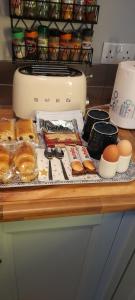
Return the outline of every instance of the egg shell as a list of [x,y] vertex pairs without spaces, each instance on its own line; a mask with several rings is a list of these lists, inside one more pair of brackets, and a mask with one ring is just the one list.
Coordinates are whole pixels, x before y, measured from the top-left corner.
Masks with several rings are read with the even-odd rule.
[[121,140],[117,145],[117,146],[119,153],[120,156],[127,156],[131,155],[132,151],[132,145],[129,140]]
[[109,162],[117,162],[119,158],[119,154],[117,146],[118,145],[112,144],[108,146],[104,149],[103,154],[104,161],[105,160]]

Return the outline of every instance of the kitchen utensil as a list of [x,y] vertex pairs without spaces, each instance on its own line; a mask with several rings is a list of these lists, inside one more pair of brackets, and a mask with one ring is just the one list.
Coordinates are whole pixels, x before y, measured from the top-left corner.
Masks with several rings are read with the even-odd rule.
[[49,173],[48,174],[49,180],[53,180],[52,172],[51,159],[54,157],[54,153],[52,148],[48,147],[46,147],[44,153],[45,157],[49,160]]
[[65,180],[69,180],[69,179],[66,172],[62,159],[64,157],[64,153],[62,149],[60,147],[56,147],[58,148],[55,148],[54,153],[55,157],[59,159],[61,164],[62,169]]
[[86,98],[86,76],[80,71],[76,69],[69,67],[65,65],[54,65],[45,63],[47,64],[41,65],[31,65],[23,67],[19,67],[14,73],[13,86],[13,109],[17,117],[24,118],[31,118],[35,119],[35,112],[38,110],[51,111],[49,112],[63,111],[80,110],[85,114]]

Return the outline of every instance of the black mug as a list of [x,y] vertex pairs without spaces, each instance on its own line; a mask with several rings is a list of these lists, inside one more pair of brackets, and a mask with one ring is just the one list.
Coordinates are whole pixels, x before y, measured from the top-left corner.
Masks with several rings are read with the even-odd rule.
[[88,143],[88,151],[91,157],[95,158],[96,159],[100,159],[101,156],[104,150],[108,145],[113,144],[117,144],[118,134],[118,127],[113,124],[109,122],[105,122],[104,121],[100,122],[96,122],[93,126],[90,135]]
[[87,143],[88,141],[92,127],[94,123],[100,121],[104,121],[109,122],[110,118],[109,119],[109,114],[105,111],[101,109],[96,109],[97,108],[93,109],[90,109],[87,113],[82,133],[82,137]]

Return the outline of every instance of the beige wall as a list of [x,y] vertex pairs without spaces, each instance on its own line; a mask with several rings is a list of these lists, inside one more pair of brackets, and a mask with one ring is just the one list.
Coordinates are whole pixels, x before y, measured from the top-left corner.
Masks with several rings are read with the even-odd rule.
[[[100,5],[100,9],[99,20],[98,24],[94,26],[94,36],[93,40],[94,54],[93,63],[98,63],[100,62],[103,44],[103,42],[124,42],[135,43],[135,19],[134,15],[135,9],[135,0],[98,0],[98,4]],[[8,0],[0,0],[0,41],[1,45],[0,46],[0,60],[7,60],[11,59],[11,45],[10,38],[11,40],[10,27],[10,19],[8,16],[9,12],[8,11]]]
[[98,24],[94,26],[94,37],[93,41],[94,51],[94,62],[100,62],[103,44],[103,42],[108,42],[135,43],[135,0],[98,0],[98,2],[100,6],[100,11]]
[[0,60],[4,60],[3,59],[7,60],[11,58],[11,40],[10,23],[10,18],[8,17],[9,13],[8,8],[8,0],[0,0]]

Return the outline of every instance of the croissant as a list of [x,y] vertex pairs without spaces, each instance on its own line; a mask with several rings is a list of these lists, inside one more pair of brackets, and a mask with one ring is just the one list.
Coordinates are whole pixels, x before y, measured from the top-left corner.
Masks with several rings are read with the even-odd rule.
[[35,153],[33,147],[29,144],[25,142],[23,142],[17,149],[14,156],[14,162],[16,170],[18,171],[20,175],[21,181],[26,182],[28,182],[35,179],[37,175],[36,171],[35,173],[36,165],[36,160]]

